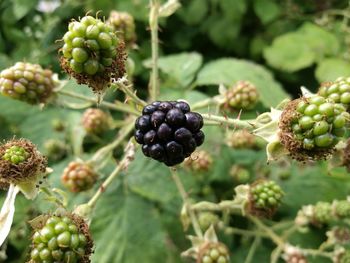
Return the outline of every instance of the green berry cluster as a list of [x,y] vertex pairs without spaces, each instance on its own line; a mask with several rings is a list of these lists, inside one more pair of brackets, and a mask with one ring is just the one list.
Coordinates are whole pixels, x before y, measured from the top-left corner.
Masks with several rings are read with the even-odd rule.
[[198,221],[200,228],[204,231],[205,231],[212,225],[216,225],[219,221],[219,216],[211,212],[206,211],[198,214]]
[[309,98],[302,99],[296,106],[297,115],[291,122],[291,129],[296,139],[302,143],[302,148],[306,150],[324,149],[328,149],[333,147],[345,133],[348,120],[348,115],[344,106],[340,104],[336,104],[329,100],[328,100],[321,96],[316,95]]
[[42,228],[37,230],[32,237],[33,241],[33,247],[31,253],[31,262],[40,263],[66,262],[73,263],[81,262],[81,260],[86,255],[86,248],[88,244],[88,240],[84,233],[82,233],[73,220],[66,216],[50,216]]
[[284,193],[281,188],[276,182],[272,181],[262,181],[257,183],[251,187],[251,193],[253,205],[258,209],[273,209],[280,205]]
[[199,263],[229,263],[230,261],[229,252],[226,246],[222,243],[216,242],[218,243],[207,243],[200,252],[200,254],[197,261]]
[[350,263],[350,250],[346,250],[340,257],[339,263]]
[[211,167],[213,163],[213,160],[211,156],[208,152],[203,150],[200,150],[193,153],[193,159],[190,157],[186,159],[185,164],[188,167],[192,170],[198,172],[203,172],[208,171]]
[[50,139],[46,141],[45,140],[44,147],[46,151],[46,154],[49,159],[53,161],[58,161],[62,159],[66,156],[67,152],[67,147],[65,143],[59,140],[54,139]]
[[80,192],[85,191],[92,188],[97,179],[97,174],[93,169],[92,167],[85,163],[72,161],[64,170],[61,179],[63,184],[71,191],[74,192]]
[[238,131],[231,132],[227,132],[226,137],[226,144],[230,147],[234,148],[235,149],[253,149],[257,147],[257,143],[256,136],[255,136],[248,131],[246,130],[236,130]]
[[108,117],[106,113],[99,109],[90,108],[85,111],[83,115],[82,122],[84,128],[87,133],[94,134],[100,134],[107,130],[109,126],[108,121]]
[[335,82],[331,82],[323,83],[320,88],[318,94],[323,97],[328,98],[332,100],[336,103],[341,103],[347,106],[350,104],[350,78],[339,77]]
[[117,53],[118,39],[112,28],[108,25],[100,20],[91,16],[85,16],[79,21],[73,21],[69,24],[68,29],[63,38],[64,44],[62,48],[62,53],[65,59],[69,60],[69,67],[76,73],[84,73],[91,76],[99,73],[103,74],[105,72],[105,68],[111,66],[117,57]]
[[7,149],[6,149],[4,154],[2,157],[3,160],[6,160],[16,165],[21,163],[25,161],[30,155],[23,147],[15,145],[14,145]]
[[229,108],[230,107],[239,110],[244,109],[242,110],[246,110],[253,109],[257,103],[259,99],[259,95],[256,86],[251,83],[247,81],[238,81],[232,88],[228,90],[226,96],[226,100]]
[[332,206],[330,203],[326,202],[318,202],[314,207],[314,219],[316,222],[323,223],[328,223],[332,220],[333,216],[332,211]]
[[130,47],[136,42],[135,24],[133,16],[126,12],[111,11],[108,21],[108,22],[113,28],[117,35],[123,39],[126,45],[126,46]]
[[55,85],[54,81],[52,77],[53,75],[52,71],[47,69],[43,69],[40,65],[21,62],[17,62],[14,66],[3,70],[0,74],[0,93],[5,96],[6,96],[32,104],[44,103],[50,96]]
[[350,202],[347,200],[342,200],[340,201],[336,201],[334,205],[334,210],[336,215],[340,218],[350,218]]

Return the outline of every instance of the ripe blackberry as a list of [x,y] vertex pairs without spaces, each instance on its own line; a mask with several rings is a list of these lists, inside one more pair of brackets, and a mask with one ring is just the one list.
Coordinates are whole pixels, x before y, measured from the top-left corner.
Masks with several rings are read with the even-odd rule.
[[102,110],[93,108],[88,108],[84,113],[82,119],[82,123],[84,128],[87,133],[91,134],[95,134],[97,135],[102,133],[108,130],[109,126],[108,119],[108,115],[104,112]]
[[75,215],[68,215],[64,216],[48,216],[45,223],[35,230],[32,239],[32,248],[30,256],[31,258],[31,263],[57,262],[82,263],[86,263],[90,262],[89,256],[90,257],[92,250],[92,241],[87,224],[85,223],[83,219]]
[[350,78],[339,77],[336,81],[332,82],[328,82],[322,83],[318,93],[321,96],[332,100],[336,103],[340,103],[344,105],[347,109],[350,104]]
[[112,78],[119,78],[123,76],[125,72],[124,65],[125,61],[124,48],[124,43],[117,36],[111,27],[97,18],[90,16],[86,16],[77,21],[73,21],[69,23],[68,29],[63,38],[64,44],[60,51],[62,52],[61,65],[66,72],[76,78],[79,84],[87,84],[96,92],[102,92],[110,83]]
[[234,85],[226,92],[225,96],[225,100],[224,107],[229,109],[232,108],[238,110],[242,110],[240,109],[246,110],[253,109],[257,103],[259,99],[259,95],[257,90],[255,86],[251,82],[245,81],[239,81]]
[[163,162],[168,166],[173,166],[182,162],[187,157],[193,153],[197,146],[200,146],[204,141],[205,136],[201,129],[203,125],[203,117],[198,113],[190,111],[190,106],[186,103],[182,101],[178,102],[167,101],[159,102],[157,101],[144,107],[142,114],[135,122],[135,132],[134,136],[136,141],[142,145],[142,150],[145,156],[150,157],[161,162]]
[[132,47],[135,43],[136,41],[135,24],[133,16],[126,12],[111,11],[110,15],[107,22],[112,26],[116,34],[123,39],[127,47]]
[[64,170],[61,178],[62,182],[70,191],[75,192],[80,192],[88,190],[93,187],[93,186],[97,179],[97,174],[93,169],[92,167],[85,163],[81,162],[77,162],[73,161],[75,162],[70,162],[69,164]]
[[290,102],[283,111],[279,125],[281,142],[283,144],[293,157],[299,160],[310,159],[318,159],[326,157],[333,149],[340,139],[344,136],[349,117],[349,115],[342,104],[336,104],[332,100],[316,95],[315,95],[308,98],[304,97]]
[[32,104],[45,103],[52,93],[55,86],[53,75],[52,71],[47,69],[43,69],[40,65],[21,62],[17,62],[14,66],[3,70],[0,74],[0,93],[5,96],[6,96]]

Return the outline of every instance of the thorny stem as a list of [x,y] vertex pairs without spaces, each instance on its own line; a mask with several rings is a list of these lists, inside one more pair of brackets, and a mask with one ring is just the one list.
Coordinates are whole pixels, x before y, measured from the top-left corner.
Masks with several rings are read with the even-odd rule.
[[254,236],[265,237],[269,237],[265,233],[255,230],[254,231],[242,229],[231,227],[227,227],[227,226],[223,228],[224,233],[228,235],[234,235],[234,234],[246,236]]
[[190,203],[188,199],[188,195],[179,177],[175,168],[171,168],[170,170],[174,181],[182,199],[188,213],[190,217],[193,228],[197,236],[202,238],[203,236],[203,234],[199,224],[196,216],[194,212],[190,207]]
[[120,130],[116,139],[111,143],[103,147],[96,152],[89,162],[92,166],[97,166],[110,154],[112,150],[122,143],[131,131],[133,129],[134,123],[133,119],[132,119],[127,126],[126,126]]
[[[209,121],[214,121],[218,123],[218,125],[225,125],[223,124],[231,125],[235,128],[241,129],[252,130],[255,128],[254,121],[252,120],[244,120],[234,119],[226,117],[209,114],[202,114],[203,119]],[[203,123],[206,124],[206,122]]]
[[192,110],[196,110],[207,107],[211,105],[216,105],[218,104],[218,100],[217,102],[216,97],[212,98],[209,98],[198,102],[192,105]]
[[124,93],[131,98],[133,102],[141,106],[145,106],[148,104],[143,100],[141,99],[136,95],[136,91],[133,91],[132,87],[134,86],[127,80],[128,79],[124,77],[120,79],[111,84],[111,87],[114,87],[121,90]]
[[152,69],[150,79],[149,88],[149,92],[151,101],[155,101],[157,97],[159,92],[159,85],[158,80],[159,76],[158,69],[158,27],[159,5],[159,0],[150,0],[150,5],[151,7],[149,20],[149,24],[151,32],[151,38],[152,60]]
[[115,168],[112,172],[105,180],[101,185],[97,191],[87,204],[89,207],[94,208],[99,198],[102,194],[116,177],[119,175],[122,170],[125,170],[133,159],[135,152],[134,146],[130,139],[127,147],[125,151],[125,154],[123,158],[120,162]]
[[[132,114],[138,116],[140,115],[139,111],[138,111],[135,109],[126,104],[117,101],[113,103],[103,101],[99,103],[101,106],[109,109],[123,112]],[[97,103],[96,102],[95,98],[90,97],[82,95],[77,93],[64,90],[58,90],[57,93],[74,98],[90,102],[95,103]]]

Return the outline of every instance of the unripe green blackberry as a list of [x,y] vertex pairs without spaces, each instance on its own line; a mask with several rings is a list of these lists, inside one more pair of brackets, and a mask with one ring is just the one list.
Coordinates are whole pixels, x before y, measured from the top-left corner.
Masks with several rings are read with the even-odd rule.
[[249,180],[251,176],[251,175],[248,169],[247,169],[242,166],[236,164],[232,166],[229,173],[231,177],[233,177],[237,183],[241,184],[243,183],[247,183]]
[[238,131],[228,132],[226,134],[226,144],[230,147],[231,147],[235,149],[253,149],[257,147],[256,138],[256,136],[255,136],[248,131],[246,130],[236,130]]
[[69,163],[69,164],[64,170],[61,178],[62,182],[70,191],[75,192],[80,192],[88,190],[92,188],[95,183],[97,179],[97,174],[90,165],[86,164],[87,163],[73,161]]
[[219,222],[219,217],[215,214],[214,213],[205,211],[206,212],[200,212],[198,215],[198,221],[199,225],[202,230],[202,231],[206,231],[211,225],[215,225],[214,226]]
[[336,215],[340,218],[350,218],[350,202],[347,200],[342,200],[340,201],[336,201],[334,204],[334,210]]
[[259,99],[259,95],[256,87],[251,82],[247,81],[239,81],[234,85],[226,92],[225,97],[225,102],[224,107],[229,109],[230,108],[231,108],[238,110],[249,110],[254,108],[257,103]]
[[321,96],[332,100],[336,103],[340,103],[345,105],[347,109],[350,104],[350,78],[339,77],[335,82],[328,82],[322,83],[318,93]]
[[227,248],[223,243],[217,242],[207,242],[209,243],[204,243],[200,248],[198,254],[197,261],[195,262],[200,263],[229,263],[230,259],[229,252]]
[[45,223],[40,226],[35,231],[32,238],[32,248],[30,256],[31,258],[30,263],[53,263],[55,262],[76,263],[90,262],[90,256],[92,252],[92,241],[88,226],[84,221],[84,220],[76,215],[67,215],[63,216],[48,216]]
[[346,250],[345,253],[340,256],[340,260],[337,262],[342,263],[350,263],[350,250]]
[[192,170],[198,172],[204,172],[209,170],[212,165],[213,161],[212,157],[211,156],[208,152],[203,150],[199,150],[199,151],[194,152],[191,157],[188,157],[185,161],[185,165],[188,167]]
[[66,156],[67,152],[67,147],[65,143],[59,140],[54,139],[50,139],[46,141],[45,140],[44,146],[47,155],[50,160],[54,161],[58,161],[62,159]]
[[102,110],[93,108],[88,108],[84,113],[82,119],[82,123],[84,128],[87,133],[92,134],[96,134],[94,135],[100,134],[108,130],[109,126],[108,115],[104,112]]
[[284,193],[281,188],[277,183],[273,181],[269,181],[261,180],[262,181],[257,181],[251,185],[250,193],[249,212],[256,215],[271,215],[281,203]]
[[330,100],[317,95],[314,95],[308,98],[304,97],[290,102],[283,111],[280,120],[279,127],[281,131],[280,136],[281,142],[294,158],[299,160],[312,159],[320,159],[324,158],[333,151],[334,147],[344,135],[346,130],[346,126],[348,123],[349,115],[342,104],[337,104]]
[[46,170],[47,162],[46,158],[38,151],[34,144],[27,140],[23,139],[16,140],[12,140],[0,145],[0,181],[9,184],[19,184],[34,180],[39,174],[43,174]]
[[3,70],[0,74],[0,91],[2,95],[26,102],[30,104],[34,104],[45,103],[51,95],[54,88],[55,84],[52,71],[47,69],[43,69],[40,65],[36,64],[26,63],[22,62],[18,62],[13,66]]
[[110,15],[107,22],[112,26],[117,35],[118,36],[122,39],[123,39],[127,47],[132,47],[135,43],[136,41],[135,24],[133,16],[126,12],[111,11]]
[[62,55],[61,60],[61,65],[64,70],[75,78],[79,84],[87,84],[96,92],[102,92],[110,83],[112,79],[117,79],[123,76],[125,72],[124,65],[125,61],[124,48],[124,43],[117,36],[111,27],[97,18],[90,16],[85,16],[79,21],[73,21],[69,23],[68,30],[63,37],[64,45],[60,50]]
[[318,223],[325,224],[329,223],[332,219],[333,217],[332,210],[332,206],[330,203],[326,202],[318,202],[314,207],[314,220]]

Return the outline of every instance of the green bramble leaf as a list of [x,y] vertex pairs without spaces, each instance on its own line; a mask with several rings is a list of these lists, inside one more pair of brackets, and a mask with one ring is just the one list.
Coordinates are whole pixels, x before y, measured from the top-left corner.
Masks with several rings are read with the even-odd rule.
[[329,81],[333,81],[339,77],[344,76],[349,76],[350,74],[350,63],[342,59],[336,58],[329,58],[321,61],[317,66],[315,74],[318,81],[320,82]]

